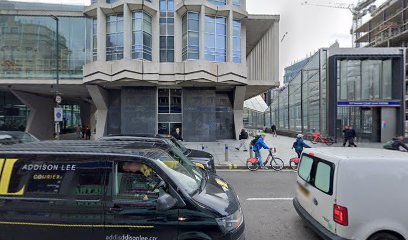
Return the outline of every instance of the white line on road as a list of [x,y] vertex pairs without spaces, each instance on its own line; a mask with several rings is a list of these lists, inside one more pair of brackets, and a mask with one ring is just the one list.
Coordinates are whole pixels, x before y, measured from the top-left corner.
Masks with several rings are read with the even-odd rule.
[[291,201],[294,199],[292,198],[248,198],[247,201]]

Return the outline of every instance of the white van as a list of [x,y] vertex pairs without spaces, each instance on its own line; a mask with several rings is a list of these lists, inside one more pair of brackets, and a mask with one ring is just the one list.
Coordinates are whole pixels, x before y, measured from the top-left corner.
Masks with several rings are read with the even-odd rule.
[[408,239],[408,187],[408,153],[381,149],[345,148],[317,148],[312,149],[305,149],[300,163],[297,180],[297,195],[294,199],[294,206],[299,215],[324,239],[383,240],[401,240]]

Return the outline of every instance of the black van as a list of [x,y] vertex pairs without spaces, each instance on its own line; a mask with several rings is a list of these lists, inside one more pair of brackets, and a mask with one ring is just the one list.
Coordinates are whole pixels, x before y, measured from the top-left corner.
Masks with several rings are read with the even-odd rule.
[[206,240],[214,239],[239,240],[245,239],[243,214],[236,194],[232,187],[222,179],[207,173],[196,166],[185,157],[181,157],[166,145],[156,143],[124,142],[56,141],[34,143],[0,147],[0,240],[54,240],[58,239],[77,240]]
[[161,135],[118,135],[106,136],[99,139],[101,141],[156,141],[161,142],[165,144],[172,145],[180,150],[186,156],[195,163],[201,164],[208,172],[216,174],[215,164],[213,155],[209,153],[204,151],[186,148],[182,143],[170,135]]

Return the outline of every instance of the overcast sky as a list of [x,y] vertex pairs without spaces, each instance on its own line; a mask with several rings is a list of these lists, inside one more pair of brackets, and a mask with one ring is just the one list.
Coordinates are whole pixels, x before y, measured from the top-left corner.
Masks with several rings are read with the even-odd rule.
[[[322,47],[328,47],[337,40],[341,47],[352,47],[350,31],[352,23],[352,17],[350,11],[346,9],[339,9],[302,5],[303,0],[247,0],[247,9],[249,13],[256,14],[277,14],[281,15],[280,30],[280,40],[287,31],[288,33],[280,47],[280,77],[283,73],[283,68],[293,63],[304,58]],[[23,1],[61,3],[80,4],[89,4],[90,0],[17,0]],[[310,0],[308,1],[323,4],[333,2],[356,4],[358,0],[343,0],[339,1],[333,0]],[[377,5],[386,1],[384,0],[377,0]]]

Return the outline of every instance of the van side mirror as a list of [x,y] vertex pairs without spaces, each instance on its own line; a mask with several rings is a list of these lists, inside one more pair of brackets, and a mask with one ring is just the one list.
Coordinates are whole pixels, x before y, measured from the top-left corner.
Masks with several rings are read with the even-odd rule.
[[169,194],[167,193],[163,193],[157,200],[157,210],[162,211],[168,210],[172,208],[177,205],[177,200]]

